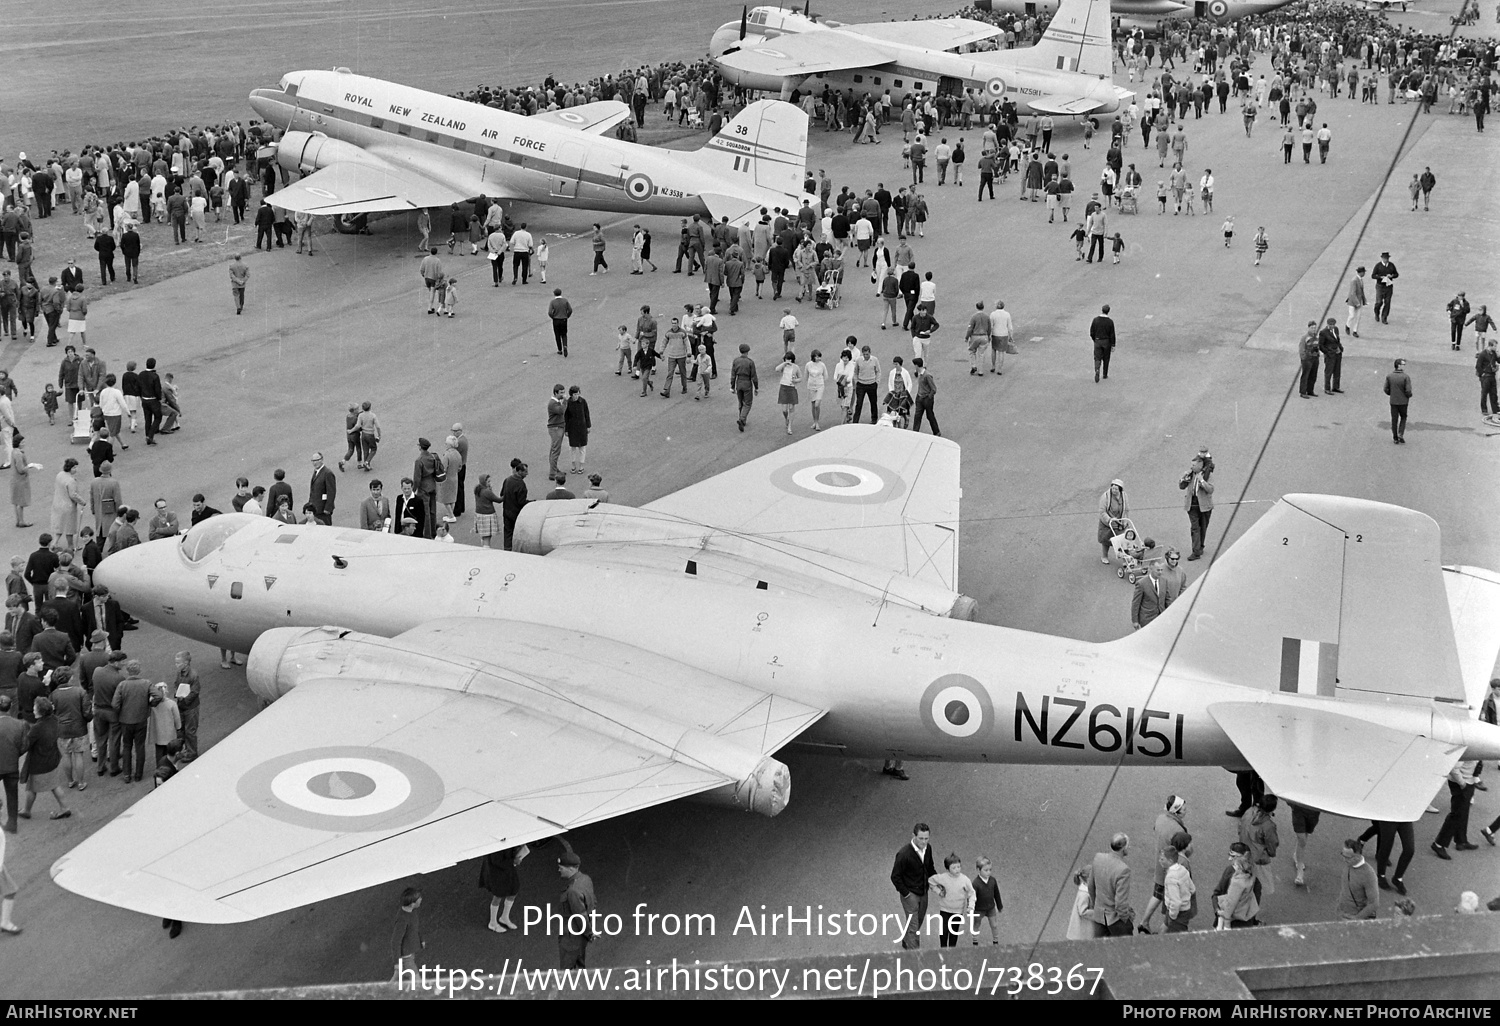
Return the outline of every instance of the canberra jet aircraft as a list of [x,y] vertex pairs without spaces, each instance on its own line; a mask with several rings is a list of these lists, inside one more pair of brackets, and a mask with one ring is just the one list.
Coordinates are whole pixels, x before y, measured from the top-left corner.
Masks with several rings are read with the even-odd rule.
[[[636,509],[581,500],[531,502],[516,523],[514,553],[232,513],[107,557],[95,574],[139,618],[206,644],[249,651],[248,683],[270,706],[53,864],[53,878],[70,891],[153,916],[214,924],[254,919],[680,798],[698,797],[773,816],[790,800],[789,770],[775,755],[793,741],[836,756],[961,762],[1253,767],[1278,796],[1358,819],[1416,820],[1458,759],[1500,759],[1500,729],[1476,718],[1500,639],[1500,574],[1439,564],[1439,527],[1423,513],[1334,495],[1288,495],[1267,512],[1154,622],[1127,637],[1100,645],[970,621],[975,605],[958,592],[959,447],[948,439],[854,424],[821,433]],[[630,610],[650,610],[651,622],[676,626],[646,633]]]
[[593,210],[682,216],[704,214],[736,224],[758,219],[761,207],[800,207],[807,138],[807,115],[791,105],[769,100],[751,104],[697,151],[674,151],[621,141],[603,134],[631,115],[625,103],[600,101],[528,117],[339,70],[294,72],[283,77],[278,88],[253,90],[249,102],[262,118],[282,132],[274,157],[284,169],[306,175],[267,197],[274,207],[345,218],[360,213],[445,206],[479,196]]
[[1110,0],[1066,0],[1037,45],[1008,51],[952,52],[1002,31],[995,25],[959,18],[841,25],[815,21],[795,11],[763,7],[752,9],[740,22],[723,25],[712,38],[716,62],[729,80],[745,88],[779,91],[785,99],[796,89],[820,94],[826,85],[841,93],[881,95],[888,90],[897,104],[913,92],[960,95],[970,91],[986,103],[1010,98],[1022,113],[1080,116],[1114,112],[1134,94],[1112,84]]

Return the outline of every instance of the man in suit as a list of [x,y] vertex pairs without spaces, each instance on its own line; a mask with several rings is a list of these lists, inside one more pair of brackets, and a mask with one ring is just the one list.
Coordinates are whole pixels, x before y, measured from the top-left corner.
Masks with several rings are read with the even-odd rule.
[[1404,370],[1405,360],[1397,357],[1394,361],[1394,368],[1385,381],[1384,390],[1389,397],[1393,443],[1404,444],[1404,433],[1406,426],[1409,401],[1413,394],[1411,380]]
[[[59,565],[58,555],[51,548],[53,538],[50,533],[42,533],[38,539],[38,548],[29,555],[23,577],[33,588],[33,596],[38,607],[45,602],[47,597],[46,591],[47,581]],[[21,642],[18,635],[18,647]]]
[[94,671],[92,685],[95,714],[94,723],[97,769],[97,775],[102,776],[107,772],[114,776],[120,775],[119,761],[121,738],[121,730],[114,703],[117,687],[126,676],[124,669],[127,656],[117,649],[110,653],[106,665]]
[[145,742],[150,710],[150,682],[141,676],[141,664],[133,659],[126,662],[125,670],[127,675],[115,689],[112,705],[119,719],[120,740],[127,784],[142,780],[145,764]]
[[383,483],[379,479],[371,480],[369,487],[370,495],[361,503],[360,522],[361,529],[371,531],[387,531],[387,522],[392,516],[391,501],[383,495]]
[[1342,394],[1341,383],[1341,367],[1343,347],[1336,318],[1329,317],[1324,327],[1318,334],[1318,346],[1323,358],[1324,368],[1324,393],[1329,394]]
[[28,651],[38,653],[42,658],[47,671],[61,666],[71,664],[76,657],[77,651],[68,636],[58,629],[59,619],[57,611],[49,603],[41,607],[40,616],[43,626],[42,631],[33,638]]
[[1131,870],[1125,859],[1129,852],[1129,837],[1123,833],[1117,833],[1111,839],[1111,851],[1095,853],[1089,887],[1090,903],[1092,907],[1091,918],[1104,928],[1106,937],[1129,936],[1134,932],[1134,911],[1130,903]]
[[7,694],[13,697],[16,693],[18,679],[24,668],[24,656],[15,646],[13,637],[8,631],[0,632],[0,694]]
[[337,484],[334,474],[324,463],[324,458],[322,452],[316,452],[311,457],[313,470],[309,488],[309,501],[313,507],[315,518],[319,524],[331,525],[334,510]]
[[1388,324],[1390,307],[1394,291],[1394,282],[1399,276],[1399,272],[1391,260],[1389,252],[1382,252],[1381,259],[1372,270],[1376,286],[1376,298],[1374,306],[1374,315],[1378,323]]
[[897,851],[891,873],[891,880],[899,895],[903,913],[906,917],[905,932],[901,942],[904,949],[912,950],[920,947],[919,934],[924,924],[928,902],[928,881],[937,873],[930,847],[930,827],[920,822],[914,826],[912,839]]
[[114,600],[107,586],[98,583],[93,590],[93,595],[83,611],[83,625],[88,637],[94,641],[96,635],[103,635],[97,639],[107,641],[110,650],[119,650],[123,641],[124,618],[118,602]]
[[1110,315],[1110,306],[1106,304],[1102,306],[1101,314],[1093,318],[1090,329],[1090,336],[1092,341],[1095,379],[1096,384],[1101,380],[1101,369],[1103,379],[1108,380],[1110,358],[1116,343],[1115,325]]
[[10,594],[6,601],[7,610],[4,625],[4,633],[10,635],[17,651],[29,651],[32,640],[42,627],[36,616],[25,610],[22,598],[18,595]]
[[70,590],[65,593],[56,594],[44,607],[53,611],[56,617],[58,630],[67,637],[75,653],[82,650],[87,634],[84,617],[80,603],[80,593]]
[[69,293],[73,292],[83,285],[83,271],[76,263],[75,258],[69,258],[66,266],[62,271],[60,277],[63,290]]
[[1136,581],[1135,588],[1131,603],[1131,620],[1133,628],[1138,630],[1156,619],[1166,607],[1168,603],[1167,587],[1161,577],[1161,565],[1153,560],[1147,564],[1147,574]]

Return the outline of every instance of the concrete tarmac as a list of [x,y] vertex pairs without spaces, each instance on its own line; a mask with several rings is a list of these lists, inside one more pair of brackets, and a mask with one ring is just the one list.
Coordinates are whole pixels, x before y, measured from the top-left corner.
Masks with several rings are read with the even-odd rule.
[[[964,188],[924,186],[933,212],[915,258],[938,281],[937,412],[945,433],[963,445],[962,586],[987,622],[1098,641],[1127,633],[1129,588],[1096,559],[1095,504],[1111,477],[1125,479],[1137,523],[1161,542],[1187,546],[1187,525],[1175,481],[1201,443],[1215,452],[1219,489],[1209,551],[1230,543],[1283,493],[1311,490],[1374,498],[1424,510],[1443,525],[1443,560],[1500,569],[1494,435],[1476,416],[1473,372],[1437,346],[1442,305],[1466,271],[1475,305],[1495,280],[1482,261],[1452,263],[1450,209],[1414,215],[1376,205],[1374,221],[1403,270],[1390,335],[1408,332],[1417,393],[1407,447],[1392,447],[1386,424],[1384,351],[1350,349],[1343,396],[1287,404],[1297,365],[1274,318],[1292,325],[1323,315],[1352,249],[1350,234],[1380,188],[1408,118],[1420,117],[1404,161],[1445,158],[1435,199],[1493,219],[1496,200],[1453,181],[1482,164],[1472,121],[1319,97],[1337,140],[1328,166],[1281,166],[1277,134],[1263,122],[1247,140],[1237,110],[1188,121],[1190,172],[1212,166],[1219,185],[1214,216],[1110,215],[1129,246],[1121,266],[1076,263],[1065,224],[1047,224],[1043,205],[1017,202],[1015,177],[976,205],[972,157]],[[177,374],[186,410],[183,431],[148,449],[137,434],[116,468],[132,506],[163,494],[185,520],[195,490],[226,510],[237,474],[263,484],[281,466],[303,502],[311,450],[342,456],[344,405],[370,398],[385,430],[375,472],[390,490],[412,463],[418,434],[439,441],[455,419],[472,435],[470,484],[484,471],[503,477],[512,455],[531,461],[536,495],[547,448],[542,408],[553,382],[582,384],[596,423],[588,460],[618,503],[643,503],[789,443],[769,392],[762,392],[745,435],[734,430],[732,400],[638,397],[636,383],[614,377],[613,330],[646,303],[665,316],[705,297],[701,279],[672,274],[676,222],[651,218],[658,273],[629,276],[628,217],[608,222],[610,274],[589,278],[588,215],[528,207],[514,213],[555,240],[547,285],[491,287],[483,258],[442,255],[464,282],[456,319],[426,315],[410,218],[377,222],[375,237],[320,236],[316,256],[253,253],[246,315],[235,317],[222,264],[97,305],[89,338],[114,370],[152,355]],[[1186,796],[1199,885],[1211,890],[1232,833],[1233,779],[1222,770],[913,765],[905,784],[879,775],[879,765],[789,752],[794,800],[776,821],[679,802],[572,833],[605,910],[626,915],[626,934],[598,944],[592,965],[890,949],[896,937],[770,936],[733,929],[743,909],[897,912],[888,866],[917,819],[932,824],[935,853],[996,859],[1008,942],[1062,937],[1073,895],[1069,873],[1122,828],[1136,836],[1134,904],[1143,910],[1150,894],[1145,840],[1167,794]],[[241,926],[197,927],[170,943],[157,921],[71,896],[49,882],[48,865],[129,805],[139,789],[94,777],[68,822],[25,821],[7,856],[21,887],[16,916],[27,933],[3,940],[7,982],[15,995],[93,996],[384,979],[399,881]],[[785,305],[800,317],[798,358],[816,344],[831,361],[847,334],[873,343],[883,362],[911,351],[903,333],[883,330],[867,273],[850,270],[839,310],[749,298],[739,317],[720,316],[720,352],[747,341],[765,376],[781,355],[777,322]],[[422,877],[429,961],[498,972],[508,958],[552,965],[556,943],[545,936],[492,935],[474,862]],[[1365,825],[1325,816],[1309,852],[1309,888],[1291,887],[1291,824],[1282,812],[1278,887],[1264,914],[1275,925],[1332,918],[1341,841]],[[0,528],[11,552],[27,553],[47,519],[47,485],[70,448],[65,426],[47,427],[35,400],[42,381],[55,376],[58,350],[31,349],[15,364],[28,455],[41,464],[30,531]],[[1466,888],[1492,896],[1497,861],[1490,847],[1441,863],[1426,850],[1441,817],[1424,817],[1407,881],[1420,912],[1447,912]],[[870,147],[813,129],[809,165],[860,189],[904,184],[898,128]],[[961,337],[974,301],[1003,298],[1016,317],[1019,349],[1001,377],[970,378]],[[241,669],[219,670],[214,652],[191,645],[204,679],[204,737],[216,741],[254,714]],[[1086,325],[1103,302],[1112,303],[1121,339],[1108,382],[1092,382]],[[638,935],[629,914],[641,903],[647,912],[714,913],[714,936]],[[1057,136],[1085,200],[1105,156],[1068,125]],[[553,846],[522,866],[522,903],[543,903],[559,893]],[[570,359],[556,357],[544,308],[554,283],[575,305]],[[145,626],[126,645],[160,677],[183,640]],[[370,474],[342,473],[335,523],[351,524]],[[1273,248],[1256,268],[1249,239],[1266,224]],[[1473,830],[1500,812],[1490,791],[1475,802]],[[641,618],[642,636],[693,625],[655,623],[646,611],[620,610]],[[1136,135],[1125,155],[1155,182]],[[1223,215],[1236,215],[1234,244],[1223,247]],[[798,438],[809,433],[806,406],[792,424]],[[251,241],[230,231],[225,254]]]

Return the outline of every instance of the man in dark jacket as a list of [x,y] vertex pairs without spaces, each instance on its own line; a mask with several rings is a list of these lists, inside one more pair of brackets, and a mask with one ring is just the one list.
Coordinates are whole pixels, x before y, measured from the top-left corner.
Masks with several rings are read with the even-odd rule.
[[1112,351],[1116,344],[1115,324],[1109,315],[1111,307],[1106,303],[1102,308],[1101,314],[1092,319],[1090,330],[1091,341],[1092,339],[1095,382],[1101,381],[1101,369],[1103,379],[1108,380],[1109,366]]
[[313,471],[309,487],[308,500],[314,511],[314,516],[318,523],[331,526],[335,503],[337,486],[335,474],[326,466],[322,452],[315,452],[312,457]]
[[233,218],[235,224],[242,223],[245,216],[249,193],[249,184],[248,179],[241,175],[236,175],[229,185],[228,190]]
[[3,785],[6,811],[4,830],[13,834],[17,832],[19,770],[21,755],[27,746],[28,726],[14,714],[12,698],[8,695],[0,695],[0,781]]
[[435,533],[435,497],[437,489],[437,474],[443,465],[437,456],[430,451],[430,441],[425,438],[418,438],[419,453],[414,463],[413,480],[417,493],[422,497],[423,509],[422,537],[432,538]]
[[263,198],[255,216],[255,223],[257,232],[255,249],[259,250],[263,240],[268,253],[272,248],[273,228],[276,222],[276,216],[275,211],[264,198]]
[[120,252],[124,259],[125,276],[127,281],[139,284],[139,270],[138,263],[141,250],[141,239],[132,224],[121,236],[119,247]]
[[39,615],[43,625],[43,630],[33,638],[29,651],[37,653],[42,657],[47,670],[71,663],[76,657],[77,651],[68,636],[58,628],[59,618],[57,610],[49,603],[40,607]]
[[903,329],[909,330],[913,318],[920,293],[921,283],[921,276],[916,272],[915,264],[911,262],[900,276],[899,283],[900,292],[905,302],[905,313],[902,324]]
[[115,272],[114,261],[116,249],[116,242],[113,236],[107,232],[103,232],[95,236],[94,245],[98,258],[102,286],[115,281]]
[[150,711],[150,682],[141,676],[141,666],[139,661],[131,659],[125,665],[126,678],[120,682],[114,693],[113,706],[118,716],[121,741],[121,752],[128,784],[142,779],[145,765],[145,741]]
[[160,433],[162,417],[162,401],[163,391],[160,377],[157,371],[155,358],[148,358],[145,371],[138,375],[138,385],[143,414],[147,445],[156,445],[155,436]]
[[930,828],[925,822],[914,825],[912,839],[896,852],[890,878],[899,895],[903,914],[906,918],[902,947],[909,950],[920,948],[919,933],[925,921],[928,902],[928,881],[937,873],[930,847]]
[[1322,355],[1324,366],[1324,392],[1328,394],[1341,394],[1341,366],[1343,347],[1336,318],[1330,317],[1317,335],[1318,347]]

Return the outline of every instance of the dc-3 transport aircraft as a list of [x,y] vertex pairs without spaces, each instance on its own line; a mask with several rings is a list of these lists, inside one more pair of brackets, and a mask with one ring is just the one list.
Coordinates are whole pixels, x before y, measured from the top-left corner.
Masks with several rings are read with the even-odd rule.
[[1079,117],[1116,111],[1134,94],[1112,84],[1110,0],[1065,0],[1037,45],[1028,48],[974,52],[952,52],[959,48],[1002,32],[996,25],[960,18],[841,25],[817,21],[793,10],[762,6],[746,12],[741,22],[722,25],[711,41],[711,51],[726,78],[741,87],[777,91],[786,99],[797,89],[821,93],[824,87],[879,97],[888,90],[896,104],[912,93],[974,94],[986,104],[1010,98],[1020,112]]
[[621,141],[603,134],[631,115],[625,103],[600,101],[528,117],[339,70],[293,72],[283,77],[278,88],[253,90],[249,103],[264,120],[284,133],[276,145],[275,159],[285,170],[306,175],[267,198],[274,207],[344,218],[361,213],[445,206],[479,196],[593,210],[662,215],[708,214],[737,224],[758,218],[760,208],[800,207],[807,138],[807,115],[790,104],[766,99],[751,104],[697,151],[674,151]]
[[[1287,495],[1265,514],[1158,619],[1129,637],[1098,645],[969,621],[974,603],[958,594],[959,446],[946,439],[855,424],[834,428],[636,509],[578,500],[531,502],[516,523],[514,553],[339,527],[291,526],[255,514],[216,515],[183,534],[111,554],[95,573],[132,613],[208,645],[249,650],[249,686],[273,704],[54,864],[52,875],[67,890],[153,916],[210,923],[246,921],[690,795],[773,816],[790,800],[789,770],[774,755],[791,741],[842,756],[971,762],[1252,766],[1277,795],[1351,818],[1416,820],[1458,759],[1500,759],[1500,729],[1476,717],[1500,638],[1500,574],[1440,564],[1437,523],[1416,511],[1341,496]],[[645,608],[700,630],[655,632],[647,649],[625,608]]]

